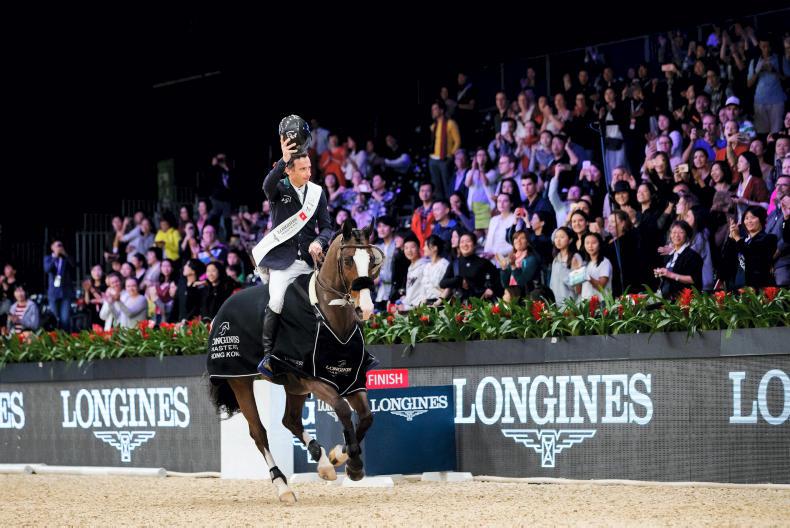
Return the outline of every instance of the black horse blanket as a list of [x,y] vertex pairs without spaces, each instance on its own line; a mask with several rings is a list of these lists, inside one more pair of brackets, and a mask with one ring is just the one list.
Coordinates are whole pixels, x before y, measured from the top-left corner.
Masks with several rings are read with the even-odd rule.
[[[271,363],[275,383],[283,383],[282,377],[289,372],[304,377],[320,379],[330,384],[342,395],[365,389],[366,372],[375,362],[375,358],[366,350],[362,331],[359,325],[347,341],[341,342],[312,307],[306,295],[309,284],[310,274],[298,278],[287,290]],[[268,301],[268,286],[264,285],[246,289],[230,297],[223,305],[214,319],[209,337],[207,367],[210,378],[217,379],[258,375],[257,366],[263,358],[263,350],[261,345],[262,323]]]

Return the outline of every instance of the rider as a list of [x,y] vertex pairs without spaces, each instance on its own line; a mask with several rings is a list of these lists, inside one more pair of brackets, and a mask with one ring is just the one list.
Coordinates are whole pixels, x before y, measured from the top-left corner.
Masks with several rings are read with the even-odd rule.
[[300,116],[290,115],[280,122],[279,129],[282,157],[266,177],[263,184],[263,189],[271,206],[272,229],[256,246],[253,251],[256,265],[269,268],[269,301],[263,323],[263,344],[264,358],[259,366],[260,371],[270,375],[269,356],[272,351],[287,288],[298,276],[312,272],[314,261],[319,261],[328,247],[333,230],[328,210],[326,197],[321,187],[311,182],[311,162],[307,152],[310,141],[310,128]]

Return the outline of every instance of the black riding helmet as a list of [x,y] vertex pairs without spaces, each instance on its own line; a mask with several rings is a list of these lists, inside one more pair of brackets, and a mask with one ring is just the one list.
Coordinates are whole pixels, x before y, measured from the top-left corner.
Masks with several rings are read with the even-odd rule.
[[311,132],[309,124],[303,119],[296,115],[289,115],[281,120],[278,129],[279,135],[284,139],[292,141],[298,147],[297,154],[307,153],[311,140]]

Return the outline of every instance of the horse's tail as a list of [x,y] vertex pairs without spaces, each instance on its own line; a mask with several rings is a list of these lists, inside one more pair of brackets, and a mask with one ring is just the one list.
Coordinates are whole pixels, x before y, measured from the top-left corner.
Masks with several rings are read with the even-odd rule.
[[215,378],[211,380],[209,389],[210,399],[214,405],[218,414],[226,413],[229,417],[239,412],[240,408],[234,392],[226,379],[219,378]]

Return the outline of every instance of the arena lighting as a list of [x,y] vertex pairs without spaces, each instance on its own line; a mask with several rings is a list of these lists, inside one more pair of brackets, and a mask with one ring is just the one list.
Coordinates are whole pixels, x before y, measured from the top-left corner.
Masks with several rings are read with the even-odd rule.
[[215,76],[221,74],[221,71],[217,71],[209,72],[201,74],[194,75],[173,80],[157,83],[152,86],[153,89],[166,87],[184,83],[202,79]]

